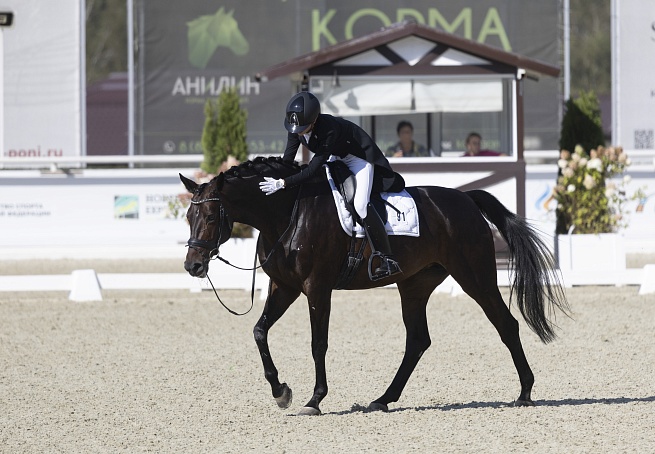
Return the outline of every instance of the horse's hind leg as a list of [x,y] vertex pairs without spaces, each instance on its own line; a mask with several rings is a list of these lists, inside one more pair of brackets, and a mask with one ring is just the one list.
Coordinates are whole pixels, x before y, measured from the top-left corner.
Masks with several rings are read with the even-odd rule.
[[509,350],[519,377],[521,388],[520,395],[514,404],[517,406],[533,406],[534,402],[531,399],[531,392],[534,382],[534,375],[529,365],[523,349],[519,334],[519,326],[518,322],[511,314],[496,286],[496,295],[489,295],[481,304],[479,299],[476,300],[496,329],[500,336],[502,341]]
[[427,322],[426,308],[429,297],[435,288],[449,275],[443,268],[435,267],[422,270],[417,274],[397,284],[401,295],[403,320],[406,330],[406,343],[405,352],[400,366],[392,382],[384,394],[369,405],[369,409],[388,411],[388,403],[398,401],[402,392],[421,357],[431,344]]
[[278,372],[271,357],[268,344],[268,331],[286,311],[290,306],[298,297],[301,292],[276,285],[272,280],[271,282],[269,293],[263,312],[253,330],[255,340],[258,347],[264,368],[265,377],[271,386],[272,394],[280,408],[288,408],[291,404],[292,398],[292,394],[291,390],[286,383],[280,383],[278,377]]
[[[469,270],[463,273],[451,269],[452,276],[461,285],[463,290],[479,304],[487,317],[494,326],[511,355],[520,380],[521,388],[520,396],[515,402],[515,406],[530,406],[535,405],[531,399],[531,392],[534,382],[534,375],[527,361],[521,342],[519,334],[519,325],[516,319],[512,316],[499,291],[496,280],[495,266],[491,265],[484,273],[478,266],[475,271]],[[466,275],[466,279],[461,278]]]

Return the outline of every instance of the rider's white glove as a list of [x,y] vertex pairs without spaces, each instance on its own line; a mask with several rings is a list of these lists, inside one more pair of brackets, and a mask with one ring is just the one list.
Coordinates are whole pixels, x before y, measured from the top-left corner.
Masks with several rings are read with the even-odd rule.
[[259,183],[260,188],[266,195],[270,195],[285,187],[285,183],[283,179],[276,179],[269,177],[264,177],[265,181]]

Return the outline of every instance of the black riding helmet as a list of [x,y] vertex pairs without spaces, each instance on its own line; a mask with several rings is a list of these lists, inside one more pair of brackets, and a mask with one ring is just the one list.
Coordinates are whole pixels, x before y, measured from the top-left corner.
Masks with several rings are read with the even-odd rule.
[[288,103],[286,109],[286,114],[284,122],[285,128],[292,133],[300,133],[306,130],[318,117],[320,113],[320,103],[316,97],[310,92],[300,92],[293,96]]

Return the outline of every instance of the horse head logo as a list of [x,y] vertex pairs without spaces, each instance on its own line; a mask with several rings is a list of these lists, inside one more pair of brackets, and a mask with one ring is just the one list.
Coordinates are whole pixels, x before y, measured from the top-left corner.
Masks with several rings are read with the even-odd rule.
[[222,6],[215,14],[209,15],[201,16],[187,23],[188,29],[188,41],[189,61],[195,68],[204,69],[215,52],[220,47],[228,47],[234,54],[239,56],[247,54],[249,50],[249,43],[239,29],[238,23],[233,16],[233,10],[227,13]]

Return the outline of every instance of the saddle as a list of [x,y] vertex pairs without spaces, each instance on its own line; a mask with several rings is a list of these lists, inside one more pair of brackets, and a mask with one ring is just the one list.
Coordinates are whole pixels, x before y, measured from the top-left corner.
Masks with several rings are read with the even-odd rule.
[[[351,238],[350,248],[341,270],[335,289],[343,289],[351,282],[363,259],[363,254],[368,242],[362,223],[354,207],[354,198],[356,187],[356,178],[344,163],[340,159],[326,163],[326,173],[331,186],[339,218],[343,229]],[[418,217],[415,202],[405,189],[399,193],[382,193],[372,192],[370,201],[382,220],[389,235],[396,235],[419,236],[418,223]],[[371,257],[369,261],[369,276],[372,276],[371,271]],[[362,242],[357,247],[357,238],[363,238]]]

